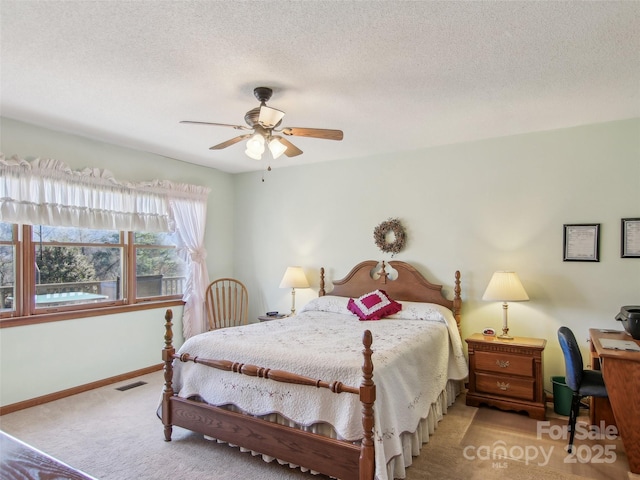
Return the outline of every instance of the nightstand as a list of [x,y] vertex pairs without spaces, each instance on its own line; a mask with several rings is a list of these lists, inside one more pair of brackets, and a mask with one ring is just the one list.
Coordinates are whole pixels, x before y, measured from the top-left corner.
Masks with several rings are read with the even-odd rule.
[[469,361],[469,386],[466,398],[466,404],[472,406],[484,404],[506,410],[525,411],[534,419],[545,420],[546,400],[544,391],[542,354],[546,345],[546,340],[537,338],[517,337],[511,340],[505,340],[476,333],[467,338]]
[[261,322],[269,321],[273,320],[280,319],[287,317],[287,315],[282,314],[280,315],[274,316],[270,316],[264,315],[258,316],[258,320]]

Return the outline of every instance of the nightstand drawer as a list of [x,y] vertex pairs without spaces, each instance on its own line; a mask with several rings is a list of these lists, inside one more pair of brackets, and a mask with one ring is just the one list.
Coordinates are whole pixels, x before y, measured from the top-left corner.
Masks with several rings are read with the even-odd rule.
[[535,397],[535,382],[533,378],[524,378],[487,374],[476,372],[476,391],[507,397],[516,398],[524,400],[533,401]]
[[477,370],[494,372],[502,374],[525,376],[526,377],[533,377],[534,373],[534,359],[530,356],[526,356],[503,353],[493,353],[478,351],[475,354],[475,366]]

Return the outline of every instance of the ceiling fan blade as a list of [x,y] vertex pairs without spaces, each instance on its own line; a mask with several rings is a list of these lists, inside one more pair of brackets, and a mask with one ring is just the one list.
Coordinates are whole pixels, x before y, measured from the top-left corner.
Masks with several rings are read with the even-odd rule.
[[303,151],[301,150],[286,139],[280,136],[275,136],[272,138],[277,138],[280,142],[286,146],[287,148],[284,153],[285,155],[289,157],[293,157],[299,155],[303,153]]
[[247,134],[239,136],[238,136],[226,141],[216,145],[209,148],[211,150],[223,149],[227,147],[235,144],[243,140],[252,136],[252,134]]
[[218,123],[209,122],[193,121],[180,121],[179,123],[204,125],[230,127],[239,130],[250,130],[252,129],[246,126]]
[[318,138],[324,139],[339,140],[343,140],[343,132],[340,130],[325,129],[305,128],[292,127],[282,128],[281,132],[286,135],[291,136],[298,136]]

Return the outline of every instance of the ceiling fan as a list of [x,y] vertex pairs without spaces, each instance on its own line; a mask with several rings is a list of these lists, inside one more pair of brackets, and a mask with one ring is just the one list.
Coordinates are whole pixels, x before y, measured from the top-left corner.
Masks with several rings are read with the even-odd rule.
[[210,150],[223,149],[248,138],[246,153],[249,157],[260,160],[267,146],[274,159],[284,154],[290,158],[304,153],[299,148],[280,135],[274,135],[274,133],[281,133],[286,136],[296,136],[335,140],[343,140],[343,134],[342,130],[293,127],[284,127],[277,130],[280,125],[285,113],[281,111],[267,106],[266,102],[271,98],[273,92],[271,88],[265,87],[255,87],[254,96],[260,101],[260,106],[252,109],[246,113],[244,119],[248,126],[219,123],[182,120],[181,123],[230,127],[239,130],[253,131],[254,132],[241,135],[211,147]]

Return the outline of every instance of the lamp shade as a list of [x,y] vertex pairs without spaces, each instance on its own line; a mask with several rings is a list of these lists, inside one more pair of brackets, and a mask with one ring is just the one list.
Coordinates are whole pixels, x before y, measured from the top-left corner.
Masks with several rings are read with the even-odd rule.
[[309,284],[302,267],[298,266],[291,267],[287,267],[286,271],[284,275],[280,284],[280,288],[309,288]]
[[501,301],[505,302],[520,301],[528,301],[529,298],[518,276],[515,272],[503,271],[495,271],[486,289],[482,298],[487,301]]
[[245,150],[245,154],[249,157],[255,160],[261,160],[262,158],[262,153],[254,151],[248,148]]
[[260,111],[258,121],[264,128],[272,128],[276,126],[281,120],[284,117],[285,113],[279,110],[263,105],[260,107]]
[[265,149],[265,139],[261,134],[257,133],[252,136],[247,142],[247,148],[244,153],[251,158],[258,160],[260,160]]
[[273,159],[276,159],[282,155],[287,149],[287,147],[276,138],[275,138],[270,141],[268,145]]

